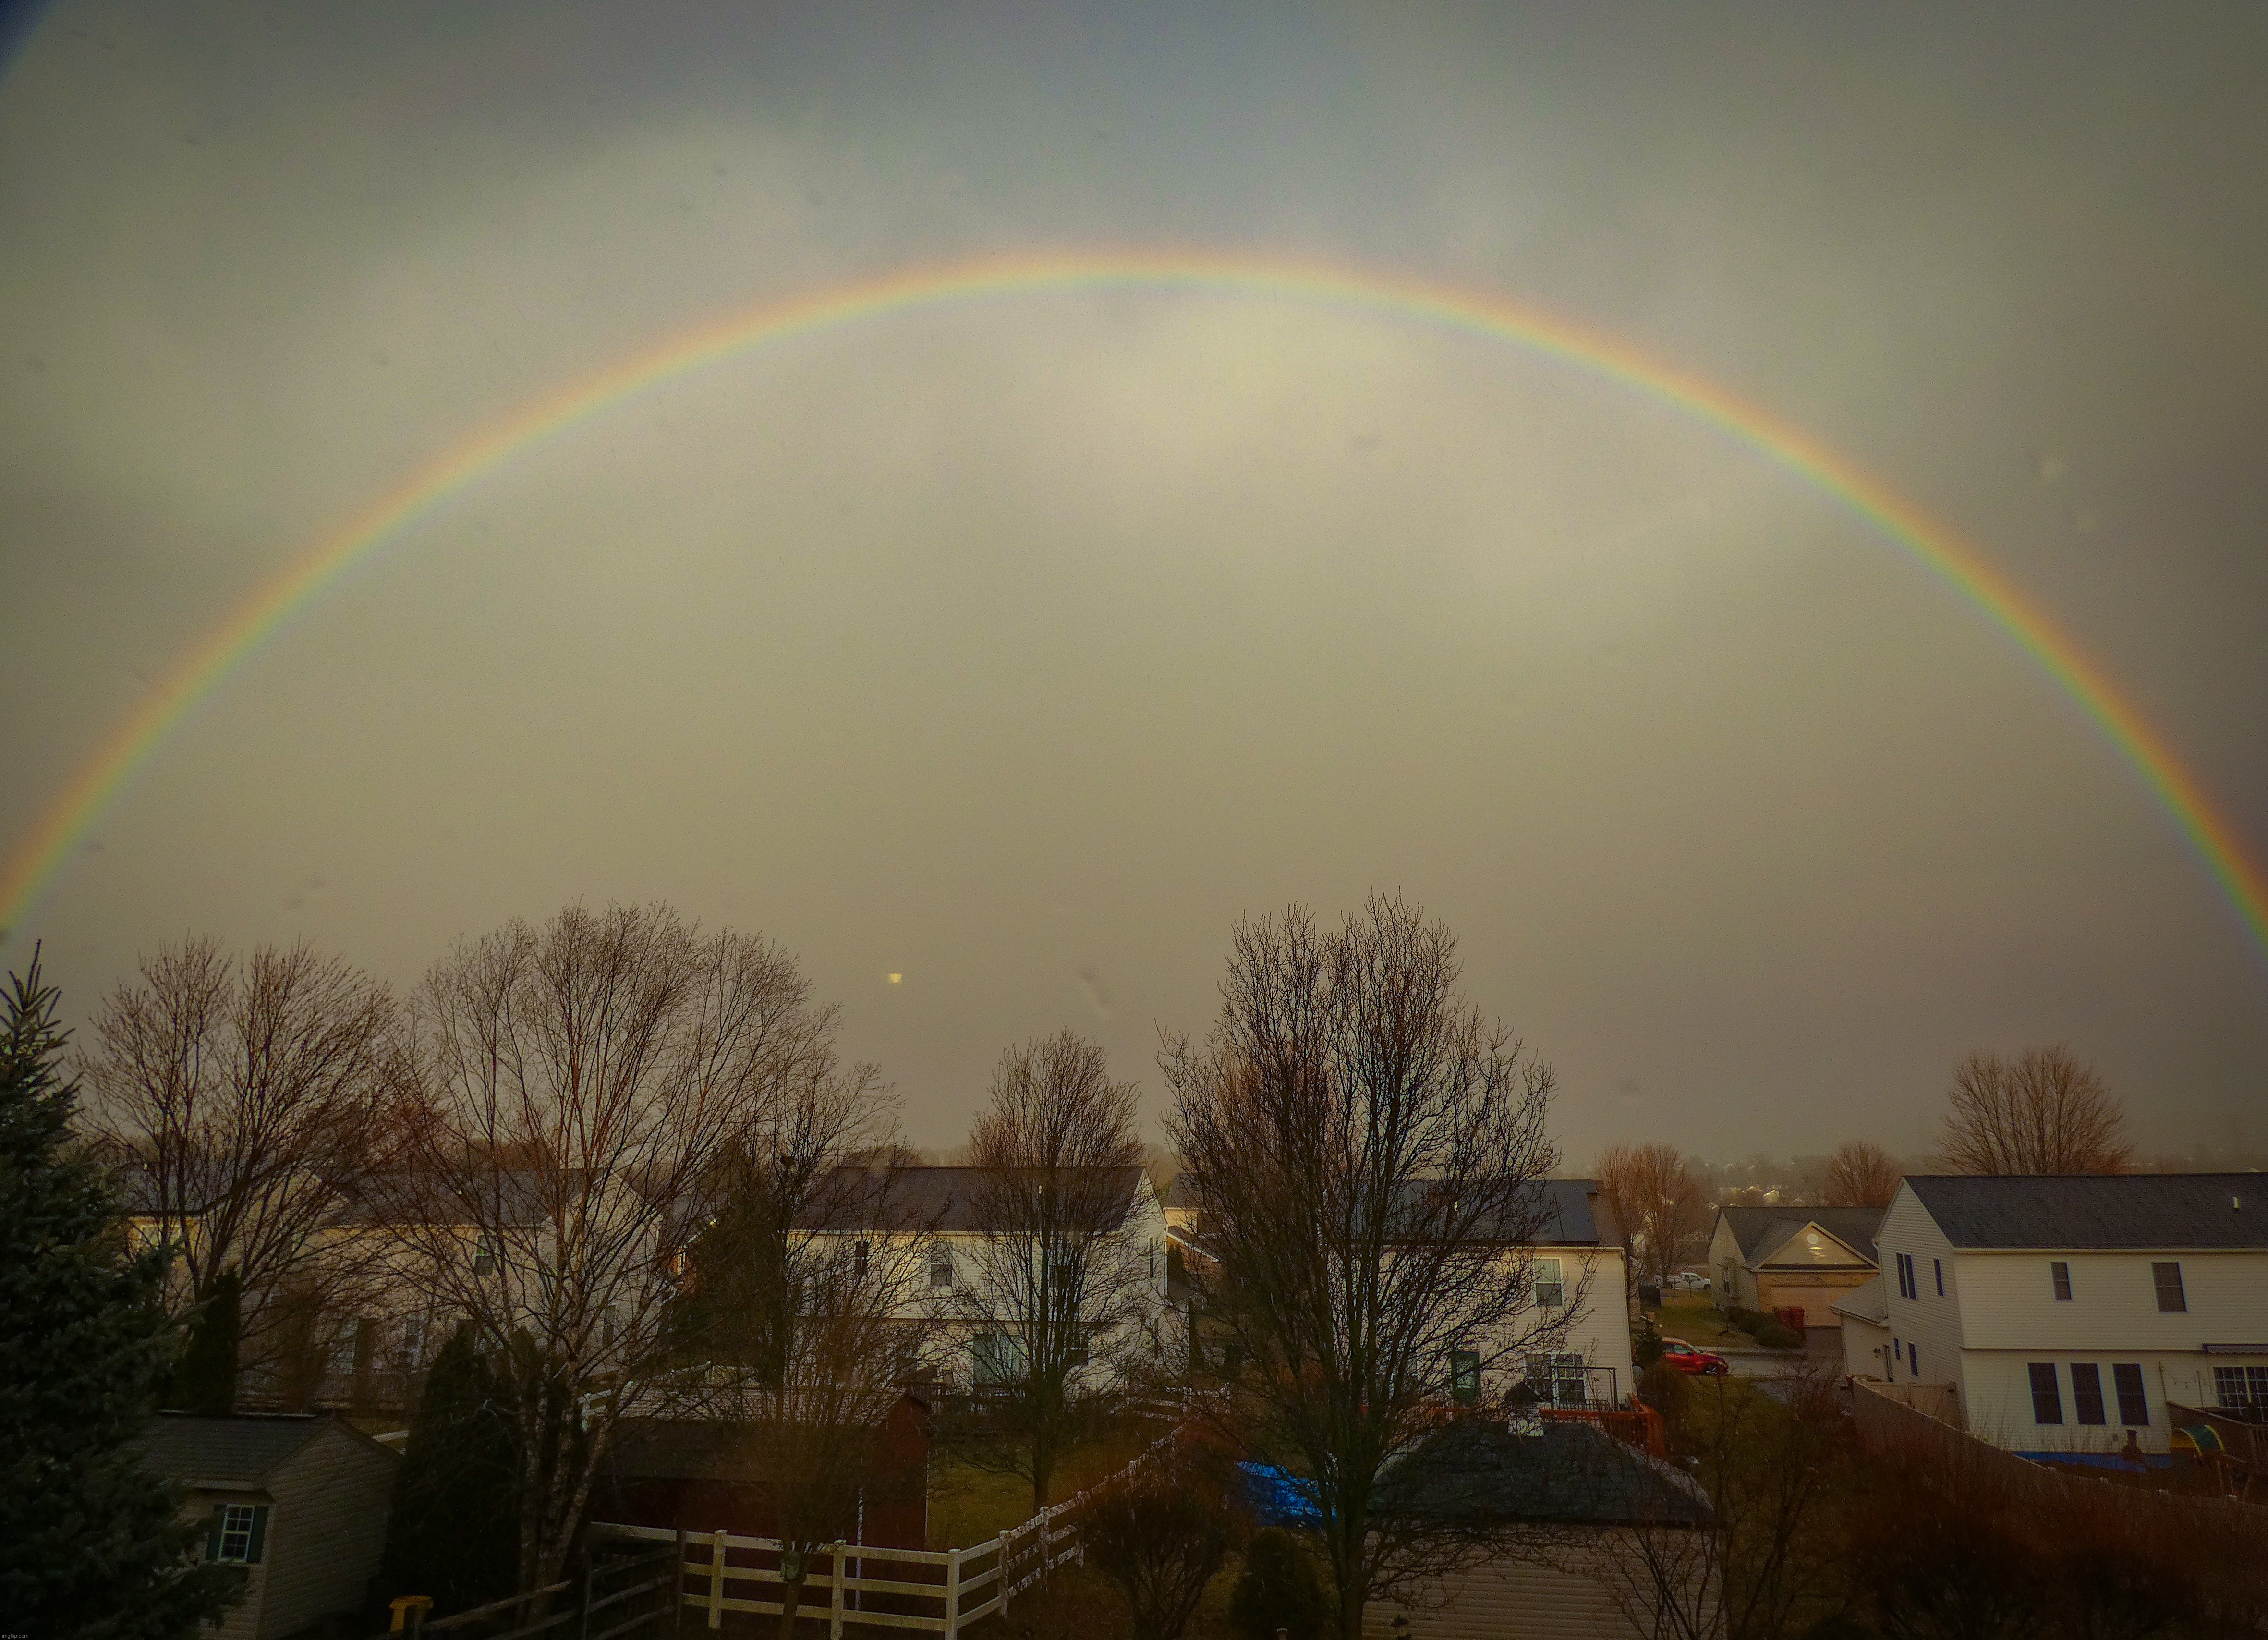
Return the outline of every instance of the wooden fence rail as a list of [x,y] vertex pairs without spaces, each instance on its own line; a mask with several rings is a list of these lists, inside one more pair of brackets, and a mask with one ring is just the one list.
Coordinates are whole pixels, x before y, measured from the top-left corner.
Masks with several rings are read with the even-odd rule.
[[[1057,1566],[1084,1561],[1083,1524],[1097,1503],[1152,1467],[1169,1460],[1182,1436],[1180,1430],[1159,1439],[1125,1467],[1091,1488],[976,1547],[942,1550],[917,1550],[834,1542],[806,1556],[799,1609],[816,1618],[824,1611],[831,1640],[839,1640],[847,1628],[891,1629],[954,1636],[980,1618],[1009,1609],[1014,1600],[1047,1578]],[[776,1539],[596,1522],[592,1531],[622,1541],[666,1542],[675,1560],[681,1613],[699,1614],[710,1629],[721,1629],[726,1613],[776,1616],[783,1610],[782,1542]]]

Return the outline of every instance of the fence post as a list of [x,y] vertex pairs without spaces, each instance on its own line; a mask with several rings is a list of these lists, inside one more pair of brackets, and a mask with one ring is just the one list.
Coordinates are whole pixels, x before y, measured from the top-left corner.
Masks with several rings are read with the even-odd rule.
[[949,1640],[953,1640],[959,1633],[959,1603],[962,1549],[956,1548],[948,1551],[946,1571],[943,1635]]
[[843,1542],[838,1539],[830,1548],[830,1563],[832,1590],[829,1622],[829,1640],[841,1640],[844,1624]]
[[723,1613],[725,1556],[728,1546],[728,1531],[721,1527],[715,1530],[711,1535],[711,1586],[709,1601],[708,1625],[711,1629],[720,1629]]
[[687,1553],[687,1533],[681,1525],[676,1531],[674,1573],[671,1584],[670,1602],[673,1613],[671,1629],[673,1636],[681,1635],[682,1614],[686,1603],[684,1583]]

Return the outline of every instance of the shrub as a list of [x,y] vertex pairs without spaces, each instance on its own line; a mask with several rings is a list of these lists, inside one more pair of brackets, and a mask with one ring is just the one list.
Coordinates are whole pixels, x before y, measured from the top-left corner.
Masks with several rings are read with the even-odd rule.
[[1247,1640],[1272,1640],[1278,1629],[1287,1631],[1291,1640],[1317,1640],[1325,1631],[1330,1612],[1312,1559],[1296,1536],[1283,1528],[1270,1527],[1256,1534],[1245,1550],[1244,1568],[1233,1591],[1229,1609],[1230,1625]]
[[1642,1375],[1660,1359],[1663,1350],[1662,1335],[1650,1318],[1633,1343],[1633,1357],[1635,1365]]
[[1754,1335],[1759,1343],[1768,1348],[1778,1350],[1789,1350],[1801,1347],[1804,1342],[1803,1336],[1768,1318],[1764,1324],[1754,1329]]
[[1088,1555],[1097,1570],[1119,1585],[1128,1602],[1135,1640],[1177,1640],[1226,1557],[1231,1537],[1230,1516],[1220,1489],[1186,1469],[1143,1484],[1123,1486],[1099,1504],[1084,1532]]

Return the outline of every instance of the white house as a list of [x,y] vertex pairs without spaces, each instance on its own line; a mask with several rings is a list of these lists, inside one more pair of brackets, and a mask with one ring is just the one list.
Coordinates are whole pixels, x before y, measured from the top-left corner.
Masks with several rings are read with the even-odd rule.
[[[973,1318],[985,1305],[962,1302],[971,1289],[1000,1285],[1005,1250],[1021,1244],[1018,1230],[1001,1217],[1004,1199],[986,1169],[954,1166],[897,1166],[884,1170],[845,1169],[819,1192],[801,1229],[806,1235],[850,1246],[859,1268],[887,1259],[911,1268],[897,1281],[893,1315],[925,1335],[921,1357],[947,1386],[966,1388],[1006,1380],[1018,1372],[1018,1340]],[[1162,1355],[1181,1328],[1173,1320],[1167,1289],[1167,1226],[1160,1200],[1141,1167],[1066,1169],[1067,1189],[1086,1198],[1074,1217],[1096,1232],[1084,1252],[1087,1280],[1112,1323],[1086,1342],[1097,1372],[1130,1357]]]
[[2146,1452],[2168,1450],[2167,1402],[2236,1408],[2268,1405],[2268,1174],[2240,1173],[2004,1177],[1914,1176],[1905,1179],[1883,1219],[1879,1239],[1884,1287],[1881,1317],[1845,1315],[1888,1334],[1887,1373],[1896,1383],[1950,1384],[1965,1428],[1980,1438],[2029,1455],[2115,1452],[2132,1430]]
[[1620,1232],[1603,1206],[1596,1180],[1555,1179],[1538,1182],[1546,1197],[1546,1214],[1525,1251],[1532,1260],[1531,1277],[1536,1311],[1513,1318],[1513,1327],[1522,1332],[1536,1320],[1564,1320],[1566,1332],[1557,1350],[1527,1355],[1503,1375],[1503,1382],[1483,1384],[1483,1398],[1491,1398],[1521,1379],[1547,1403],[1563,1406],[1620,1407],[1635,1390],[1626,1258]]

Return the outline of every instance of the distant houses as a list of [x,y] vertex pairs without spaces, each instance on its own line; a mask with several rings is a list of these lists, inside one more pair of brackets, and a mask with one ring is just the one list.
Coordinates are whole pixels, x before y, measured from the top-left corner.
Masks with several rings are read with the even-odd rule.
[[1720,1305],[1766,1312],[1800,1310],[1805,1327],[1833,1327],[1840,1321],[1834,1307],[1877,1274],[1876,1236],[1886,1209],[1857,1207],[1730,1206],[1720,1208],[1707,1254],[1712,1288]]
[[2060,1176],[1908,1176],[1882,1219],[1881,1287],[1845,1301],[1846,1363],[1901,1386],[1944,1386],[1943,1405],[1969,1432],[2008,1450],[2046,1458],[2110,1454],[2132,1439],[2147,1454],[2169,1451],[2169,1403],[2268,1416],[2268,1175],[2197,1173]]

